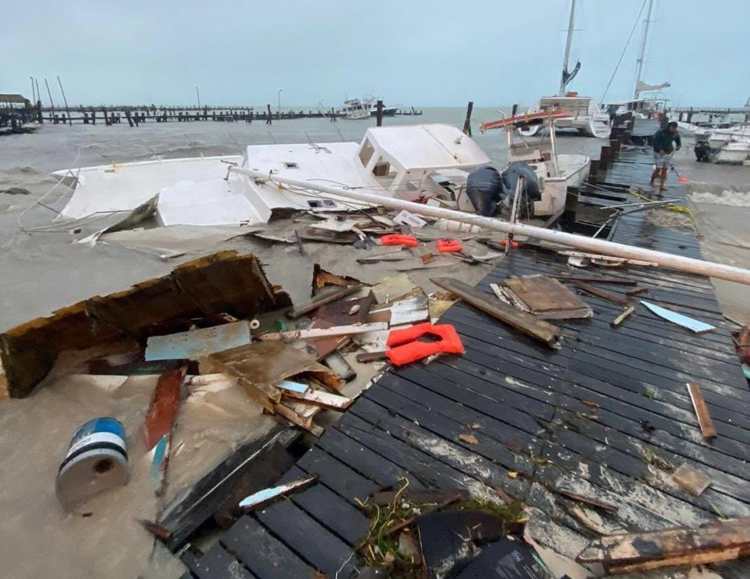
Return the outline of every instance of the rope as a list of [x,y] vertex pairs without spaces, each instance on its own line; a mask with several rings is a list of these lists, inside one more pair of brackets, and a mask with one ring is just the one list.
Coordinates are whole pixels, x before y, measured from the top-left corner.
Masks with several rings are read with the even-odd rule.
[[642,4],[626,42],[617,64],[614,69],[607,85],[599,101],[603,103],[606,96],[617,73],[637,27],[640,21],[640,18],[646,6],[647,0],[643,0]]

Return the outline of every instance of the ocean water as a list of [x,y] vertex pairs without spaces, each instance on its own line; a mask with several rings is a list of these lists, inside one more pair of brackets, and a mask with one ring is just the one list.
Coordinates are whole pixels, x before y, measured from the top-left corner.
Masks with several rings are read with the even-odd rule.
[[[98,125],[56,125],[44,124],[36,133],[10,136],[0,138],[0,171],[29,166],[44,173],[66,168],[153,159],[241,153],[244,146],[256,144],[349,141],[360,141],[367,129],[375,125],[375,120],[316,119],[274,120],[270,126],[261,121],[231,123],[208,121],[193,122],[147,123],[131,128],[126,123],[112,126]],[[503,165],[508,156],[504,130],[495,130],[480,134],[479,127],[482,122],[498,119],[510,113],[510,107],[474,108],[472,119],[473,136],[493,161]],[[459,107],[424,108],[424,115],[390,117],[384,118],[384,125],[404,125],[422,123],[444,123],[462,127],[466,110]],[[560,152],[581,152],[597,156],[603,141],[577,136],[560,139]]]

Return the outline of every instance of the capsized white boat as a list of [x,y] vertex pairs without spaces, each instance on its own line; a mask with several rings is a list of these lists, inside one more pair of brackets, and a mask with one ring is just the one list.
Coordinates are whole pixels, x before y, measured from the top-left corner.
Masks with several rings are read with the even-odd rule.
[[368,128],[361,143],[352,142],[261,145],[247,146],[242,155],[219,157],[160,160],[69,169],[55,172],[56,177],[73,179],[74,192],[59,216],[63,219],[84,219],[133,211],[146,204],[155,208],[157,222],[161,225],[225,225],[266,223],[275,211],[283,209],[311,211],[344,211],[360,208],[334,195],[313,194],[300,188],[281,188],[268,182],[261,182],[228,170],[234,166],[315,183],[326,183],[411,200],[442,196],[449,199],[451,191],[438,183],[460,188],[465,182],[468,170],[491,161],[478,144],[455,127],[441,124]]

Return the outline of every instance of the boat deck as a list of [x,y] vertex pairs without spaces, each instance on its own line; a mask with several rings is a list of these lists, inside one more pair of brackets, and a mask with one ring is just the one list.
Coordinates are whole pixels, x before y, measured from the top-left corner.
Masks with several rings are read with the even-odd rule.
[[[479,496],[494,495],[497,487],[531,507],[530,530],[538,541],[574,558],[593,537],[617,532],[701,525],[720,517],[750,516],[750,393],[709,279],[660,269],[628,267],[610,271],[648,288],[647,300],[716,325],[718,329],[698,336],[651,314],[642,306],[620,328],[609,327],[622,308],[599,298],[583,296],[595,311],[593,319],[562,322],[565,340],[560,351],[551,350],[460,302],[449,310],[440,321],[457,327],[467,353],[389,371],[372,385],[299,461],[283,480],[318,474],[319,483],[263,510],[241,518],[202,558],[185,557],[192,577],[211,579],[246,577],[264,579],[312,577],[316,569],[335,579],[356,576],[353,549],[367,534],[368,520],[356,503],[382,487],[398,486],[405,478],[413,488],[465,488]],[[701,254],[694,232],[655,226],[643,211],[621,218],[610,236],[615,241],[696,257]],[[510,275],[540,274],[555,275],[571,271],[561,256],[542,250],[514,250],[478,286],[483,291]],[[646,185],[651,171],[649,150],[622,151],[603,179],[604,187]],[[699,382],[719,435],[709,443],[702,438],[685,383]],[[705,472],[713,483],[700,497],[689,494],[674,483],[670,471],[684,463]],[[616,505],[617,513],[595,511],[559,493],[563,490]],[[722,577],[750,577],[750,562],[736,561],[717,568]],[[685,189],[672,184],[668,197],[685,197]],[[479,444],[463,443],[458,435],[472,432]],[[669,572],[657,571],[648,576],[669,578]]]

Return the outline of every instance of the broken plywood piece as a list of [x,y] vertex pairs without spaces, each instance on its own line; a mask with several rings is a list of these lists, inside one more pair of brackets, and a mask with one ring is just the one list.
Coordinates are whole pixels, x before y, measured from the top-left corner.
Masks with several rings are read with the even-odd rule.
[[201,361],[201,373],[220,371],[237,378],[239,383],[255,401],[271,412],[281,399],[281,392],[275,385],[285,379],[309,370],[318,368],[318,363],[314,356],[281,342],[257,342],[249,345],[209,355]]
[[319,437],[323,434],[324,429],[313,422],[313,417],[323,409],[318,406],[307,406],[306,408],[304,404],[294,403],[288,404],[274,404],[274,411],[285,418],[290,422],[312,433],[314,436]]
[[737,559],[750,554],[750,518],[739,518],[712,523],[696,528],[679,528],[648,532],[608,536],[593,541],[578,555],[577,560],[583,563],[601,563],[609,573],[616,574],[643,572],[669,566],[706,564]]
[[411,280],[408,275],[409,274],[402,273],[391,276],[384,277],[379,283],[372,287],[373,293],[378,303],[384,304],[394,300],[408,293],[414,289],[415,285]]
[[558,254],[566,256],[579,262],[583,265],[589,260],[593,263],[604,266],[617,266],[625,264],[638,266],[651,267],[658,267],[658,263],[634,259],[623,258],[583,252],[568,250],[559,250]]
[[704,439],[710,439],[716,437],[717,433],[716,429],[710,415],[707,405],[703,396],[699,385],[694,383],[688,383],[687,387],[700,428]]
[[672,474],[673,480],[682,488],[695,496],[700,496],[710,485],[712,481],[708,475],[702,471],[691,466],[687,463],[682,463]]
[[268,282],[254,255],[239,256],[235,251],[224,251],[182,264],[166,276],[146,280],[126,290],[103,296],[96,296],[56,311],[49,317],[37,318],[9,330],[0,336],[0,351],[11,397],[25,397],[48,374],[59,353],[65,350],[82,350],[129,338],[144,339],[157,333],[167,333],[186,329],[191,318],[227,313],[237,318],[251,318],[258,314],[291,305],[289,298],[284,292],[276,292]]
[[463,300],[470,305],[540,341],[555,349],[559,345],[560,329],[555,326],[526,313],[516,309],[496,300],[491,300],[489,296],[472,287],[457,280],[449,278],[431,278],[432,282],[440,287],[449,291]]
[[238,505],[245,513],[268,505],[281,497],[284,497],[307,488],[317,481],[317,475],[296,480],[277,486],[264,489],[256,492],[242,500]]
[[346,410],[352,402],[350,398],[311,388],[303,392],[289,389],[285,389],[283,393],[284,397],[292,398],[300,402],[340,411]]
[[251,336],[250,323],[246,320],[205,328],[201,328],[173,334],[148,337],[145,353],[145,361],[190,359],[196,360],[209,354],[226,350],[250,344]]
[[511,277],[504,280],[504,286],[508,290],[527,307],[530,312],[540,319],[565,319],[588,318],[593,317],[593,312],[590,307],[564,285],[554,278],[540,275],[529,275],[531,276]]

